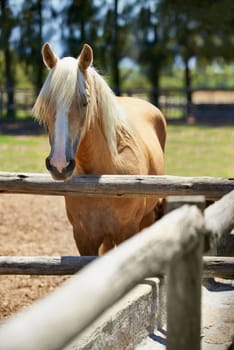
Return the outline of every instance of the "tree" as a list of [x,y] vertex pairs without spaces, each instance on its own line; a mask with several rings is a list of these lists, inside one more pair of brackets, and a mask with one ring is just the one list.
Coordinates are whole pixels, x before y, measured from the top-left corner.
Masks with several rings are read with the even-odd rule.
[[[113,3],[103,1],[98,7],[97,1],[91,0],[84,1],[80,0],[72,0],[65,9],[64,14],[64,21],[66,25],[66,29],[63,33],[63,38],[66,43],[66,52],[72,55],[76,55],[80,50],[82,45],[86,42],[90,43],[93,47],[95,52],[95,60],[96,64],[107,71],[111,77],[111,84],[116,94],[119,95],[121,91],[121,87],[119,65],[120,60],[124,55],[123,53],[126,41],[127,33],[126,23],[122,18],[119,12],[119,0],[113,0]],[[120,16],[122,20],[120,25]]]
[[112,73],[114,85],[114,90],[116,94],[116,95],[120,95],[121,91],[120,84],[120,78],[119,65],[120,59],[119,50],[119,33],[118,12],[118,8],[119,2],[118,0],[114,0],[114,8],[112,12],[112,14],[110,10],[107,16],[108,19],[113,19],[112,24],[112,31],[111,35],[112,43],[111,51],[112,65],[111,64],[112,69]]
[[178,0],[173,2],[169,0],[159,0],[157,11],[158,19],[163,27],[166,20],[169,25],[167,25],[168,35],[169,39],[167,45],[174,47],[174,54],[182,57],[185,69],[184,79],[185,83],[187,97],[188,113],[190,112],[189,108],[192,102],[192,94],[191,90],[192,84],[191,76],[189,66],[189,62],[192,57],[199,59],[205,59],[210,60],[222,56],[228,59],[233,59],[233,45],[234,5],[233,0],[218,0],[211,2],[207,0],[198,0],[195,2]]
[[118,0],[114,0],[112,6],[108,8],[107,12],[104,19],[103,34],[103,45],[104,47],[102,60],[105,64],[104,65],[110,69],[112,81],[113,89],[116,95],[120,95],[121,91],[120,82],[120,76],[119,65],[121,54],[119,48],[119,36],[120,32],[119,21],[119,4]]
[[159,18],[160,22],[164,24],[164,18],[167,18],[171,26],[168,26],[169,34],[169,39],[168,44],[173,47],[174,55],[179,55],[182,59],[185,67],[184,74],[184,78],[186,90],[187,104],[188,108],[187,113],[189,113],[190,107],[192,102],[191,85],[191,76],[189,67],[189,63],[190,59],[196,55],[196,50],[195,52],[197,35],[199,31],[200,25],[194,15],[193,8],[195,6],[191,6],[191,2],[186,2],[186,1],[182,4],[181,0],[172,3],[168,0],[160,0],[157,11]]
[[5,82],[7,94],[7,118],[15,118],[14,93],[14,75],[13,58],[13,54],[12,50],[10,46],[10,42],[13,29],[16,25],[16,20],[11,10],[8,0],[1,0],[1,4],[0,11],[1,9],[0,17],[1,27],[0,29],[1,33],[0,44],[0,48],[3,52],[5,69]]
[[138,16],[135,28],[136,38],[137,41],[136,44],[139,48],[139,55],[138,60],[140,64],[141,64],[151,83],[152,88],[151,95],[151,101],[157,106],[159,102],[159,92],[160,76],[163,68],[168,62],[171,58],[172,54],[171,48],[167,44],[169,39],[168,36],[168,22],[165,17],[165,19],[163,27],[157,17],[157,2],[155,2],[144,0],[141,4],[140,10]]
[[94,0],[73,0],[62,10],[63,14],[62,15],[65,26],[66,29],[62,32],[62,38],[66,44],[65,53],[75,56],[79,53],[83,44],[87,42],[91,44],[96,42],[98,37],[98,22],[97,18],[98,14],[98,8],[95,4]]
[[37,93],[41,87],[43,82],[43,76],[44,66],[41,57],[41,48],[43,44],[43,37],[42,33],[43,25],[43,11],[47,3],[49,3],[44,0],[34,0],[30,1],[24,0],[20,14],[20,39],[18,43],[17,50],[20,58],[22,62],[26,63],[26,72],[30,77],[30,79],[34,85]]
[[131,14],[135,1],[122,2],[122,3],[117,0],[113,0],[112,3],[107,6],[107,11],[104,18],[102,29],[102,35],[99,48],[100,46],[99,56],[105,69],[109,70],[111,78],[111,84],[113,87],[113,89],[117,95],[121,95],[122,83],[122,79],[120,72],[120,63],[123,58],[128,56],[137,57],[132,53],[136,51],[132,49],[134,44],[132,32],[133,25],[131,19]]

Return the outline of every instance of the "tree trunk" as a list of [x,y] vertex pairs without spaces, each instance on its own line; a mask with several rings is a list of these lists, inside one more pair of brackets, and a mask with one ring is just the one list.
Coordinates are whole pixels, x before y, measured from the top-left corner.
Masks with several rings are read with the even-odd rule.
[[113,36],[112,55],[112,71],[113,77],[114,91],[117,96],[119,96],[121,93],[120,82],[119,63],[118,44],[118,0],[115,0],[114,7],[114,15],[113,32]]
[[7,118],[10,119],[14,119],[15,117],[15,113],[14,94],[14,81],[12,71],[12,58],[10,49],[8,45],[7,46],[4,50],[5,67],[6,79],[7,100]]
[[153,67],[151,68],[154,68],[152,72],[151,73],[151,77],[152,87],[150,95],[150,100],[154,105],[158,107],[159,105],[159,86],[160,72],[155,69],[157,68]]
[[[43,68],[44,66],[41,57],[40,51],[38,51],[37,58],[37,68],[36,87],[36,95],[40,90],[41,89],[43,82]],[[38,29],[39,31],[38,36],[38,40],[39,46],[41,49],[42,45],[42,28],[43,24],[42,13],[42,0],[38,0],[36,6],[37,4],[38,23]]]
[[10,19],[9,11],[8,10],[7,1],[3,0],[1,2],[1,11],[3,26],[2,34],[3,42],[3,49],[4,57],[6,82],[7,102],[7,118],[13,119],[15,116],[14,93],[14,79],[12,69],[12,55],[9,42],[12,28],[11,28],[9,23]]
[[189,66],[189,58],[185,58],[185,62],[184,60],[185,66],[185,82],[186,96],[187,108],[186,113],[187,111],[187,117],[189,117],[191,113],[192,99],[191,82],[191,76]]

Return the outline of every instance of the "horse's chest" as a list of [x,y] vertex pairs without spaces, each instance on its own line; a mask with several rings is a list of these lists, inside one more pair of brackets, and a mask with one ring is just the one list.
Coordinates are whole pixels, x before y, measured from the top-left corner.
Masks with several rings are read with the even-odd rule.
[[86,230],[100,230],[98,229],[104,230],[106,226],[110,229],[119,231],[120,227],[130,224],[132,222],[142,221],[140,220],[144,214],[144,199],[100,198],[66,197],[66,205],[69,219],[73,225],[78,225]]

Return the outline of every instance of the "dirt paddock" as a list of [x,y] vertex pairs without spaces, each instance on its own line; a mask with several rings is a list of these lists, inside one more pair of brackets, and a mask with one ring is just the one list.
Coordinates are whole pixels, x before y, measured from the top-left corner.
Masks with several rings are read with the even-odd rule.
[[[5,255],[12,256],[17,255],[21,256],[54,255],[77,255],[78,253],[73,238],[71,225],[68,221],[66,216],[64,200],[62,197],[23,195],[2,195],[0,197],[0,255]],[[66,276],[43,276],[13,275],[0,275],[0,319],[6,318],[14,313],[18,310],[30,304],[36,299],[45,295],[69,277]]]

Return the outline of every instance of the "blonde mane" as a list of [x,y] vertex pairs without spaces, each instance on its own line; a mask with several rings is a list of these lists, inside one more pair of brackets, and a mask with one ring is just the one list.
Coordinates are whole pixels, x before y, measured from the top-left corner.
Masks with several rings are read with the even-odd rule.
[[73,99],[76,87],[77,77],[77,61],[72,58],[68,57],[61,60],[59,60],[54,68],[50,70],[46,80],[34,105],[32,111],[37,120],[45,124],[49,118],[55,117],[56,113],[57,106],[63,106],[65,110],[69,110]]
[[56,114],[56,109],[62,107],[69,112],[73,100],[77,95],[77,101],[88,101],[88,106],[86,120],[84,127],[83,135],[88,131],[90,127],[98,121],[101,126],[107,142],[110,151],[114,156],[118,153],[117,146],[117,141],[124,138],[128,144],[128,138],[134,139],[133,133],[127,121],[125,113],[118,103],[113,92],[103,78],[97,72],[93,67],[88,68],[87,73],[87,84],[84,77],[79,69],[77,60],[71,57],[67,57],[59,60],[54,68],[50,71],[37,99],[33,108],[33,115],[41,122],[46,124],[49,118],[54,118]]
[[117,142],[119,139],[123,139],[127,142],[130,135],[133,140],[134,136],[127,119],[125,112],[118,103],[116,98],[113,92],[108,85],[104,79],[98,73],[93,67],[88,69],[88,83],[90,87],[90,101],[88,109],[88,121],[86,125],[88,126],[91,124],[95,123],[96,118],[100,118],[101,125],[107,141],[110,150],[115,156],[117,153]]

